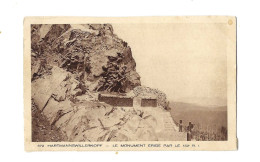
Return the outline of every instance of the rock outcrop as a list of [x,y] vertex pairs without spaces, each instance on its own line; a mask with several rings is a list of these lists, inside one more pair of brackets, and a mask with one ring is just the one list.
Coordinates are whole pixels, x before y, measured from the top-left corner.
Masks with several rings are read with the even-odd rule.
[[[33,141],[40,141],[44,142],[51,141],[140,141],[174,140],[171,132],[168,136],[163,136],[163,117],[157,114],[170,113],[166,110],[167,104],[166,95],[158,90],[154,90],[149,88],[141,87],[140,77],[136,71],[136,63],[132,56],[131,49],[128,44],[114,34],[111,24],[98,24],[76,25],[57,25],[31,25],[31,51],[32,73],[31,78],[32,82],[32,106],[33,128],[32,137]],[[98,101],[98,92],[122,95],[132,94],[136,96],[154,95],[158,100],[159,106],[152,109],[146,108],[146,109],[131,107],[114,107],[105,103]]]
[[57,66],[66,70],[67,71],[77,75],[77,79],[85,85],[89,90],[115,92],[128,92],[137,86],[141,85],[140,77],[136,71],[136,64],[132,56],[131,49],[123,40],[119,38],[113,32],[113,27],[109,24],[94,24],[90,25],[53,25],[45,30],[49,29],[49,31],[43,36],[41,28],[44,28],[44,25],[32,25],[31,37],[32,41],[32,80],[36,77],[41,76],[49,67],[44,68],[46,64],[50,66]]

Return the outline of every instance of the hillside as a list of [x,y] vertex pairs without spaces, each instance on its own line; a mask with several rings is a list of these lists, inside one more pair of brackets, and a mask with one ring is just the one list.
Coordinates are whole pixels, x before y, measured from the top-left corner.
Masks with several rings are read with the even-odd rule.
[[[185,136],[179,135],[173,127],[174,124],[169,113],[166,109],[168,104],[166,96],[163,92],[146,87],[141,86],[140,77],[136,70],[136,64],[129,45],[114,33],[112,25],[108,24],[90,24],[78,25],[62,24],[44,25],[38,24],[31,26],[31,67],[32,71],[31,75],[32,119],[32,140],[41,142],[58,141],[84,142],[101,141],[141,141],[178,140]],[[159,106],[151,108],[113,106],[99,101],[97,96],[101,93],[122,96],[155,97],[158,101]],[[164,132],[164,123],[163,118],[167,118],[168,126],[168,133]]]
[[227,108],[226,106],[214,107],[210,107],[202,106],[195,104],[179,102],[171,102],[170,104],[171,110],[171,114],[175,121],[179,123],[179,120],[183,120],[184,125],[188,125],[188,121],[194,123],[196,127],[197,126],[202,127],[202,129],[213,129],[218,129],[222,127],[227,127]]

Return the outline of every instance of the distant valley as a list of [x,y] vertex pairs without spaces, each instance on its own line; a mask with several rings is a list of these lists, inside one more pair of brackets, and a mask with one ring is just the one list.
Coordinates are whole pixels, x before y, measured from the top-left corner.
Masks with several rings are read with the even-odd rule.
[[204,130],[220,131],[221,127],[226,127],[227,129],[227,106],[221,106],[217,107],[208,106],[208,107],[195,104],[179,102],[171,102],[170,105],[171,110],[171,114],[173,118],[178,124],[181,119],[183,122],[183,126],[187,126],[189,122],[191,122],[196,125],[194,126],[197,128]]

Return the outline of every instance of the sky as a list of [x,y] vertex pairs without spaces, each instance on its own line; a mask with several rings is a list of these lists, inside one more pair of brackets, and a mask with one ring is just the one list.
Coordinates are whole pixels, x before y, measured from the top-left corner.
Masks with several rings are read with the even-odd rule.
[[167,97],[170,101],[194,103],[206,106],[216,105],[221,106],[226,105],[227,91],[227,65],[226,46],[227,42],[226,33],[226,24],[188,23],[175,23],[155,24],[157,23],[145,24],[138,23],[136,24],[113,24],[114,32],[120,38],[127,42],[130,47],[131,47],[132,53],[137,65],[136,69],[140,76],[142,85],[158,89],[166,93]]

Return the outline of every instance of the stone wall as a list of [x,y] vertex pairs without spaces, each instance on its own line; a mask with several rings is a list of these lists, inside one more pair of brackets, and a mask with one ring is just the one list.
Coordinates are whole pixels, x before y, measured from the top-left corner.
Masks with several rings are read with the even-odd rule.
[[136,107],[157,107],[157,99],[135,97],[119,96],[107,95],[99,94],[98,99],[100,102],[104,102],[110,105],[114,106],[131,107],[135,106]]
[[110,105],[115,106],[131,107],[133,107],[133,98],[127,97],[110,96],[104,96],[100,94],[98,97],[98,100],[102,102],[104,102]]
[[141,100],[141,107],[157,107],[157,99],[145,99],[145,98]]

